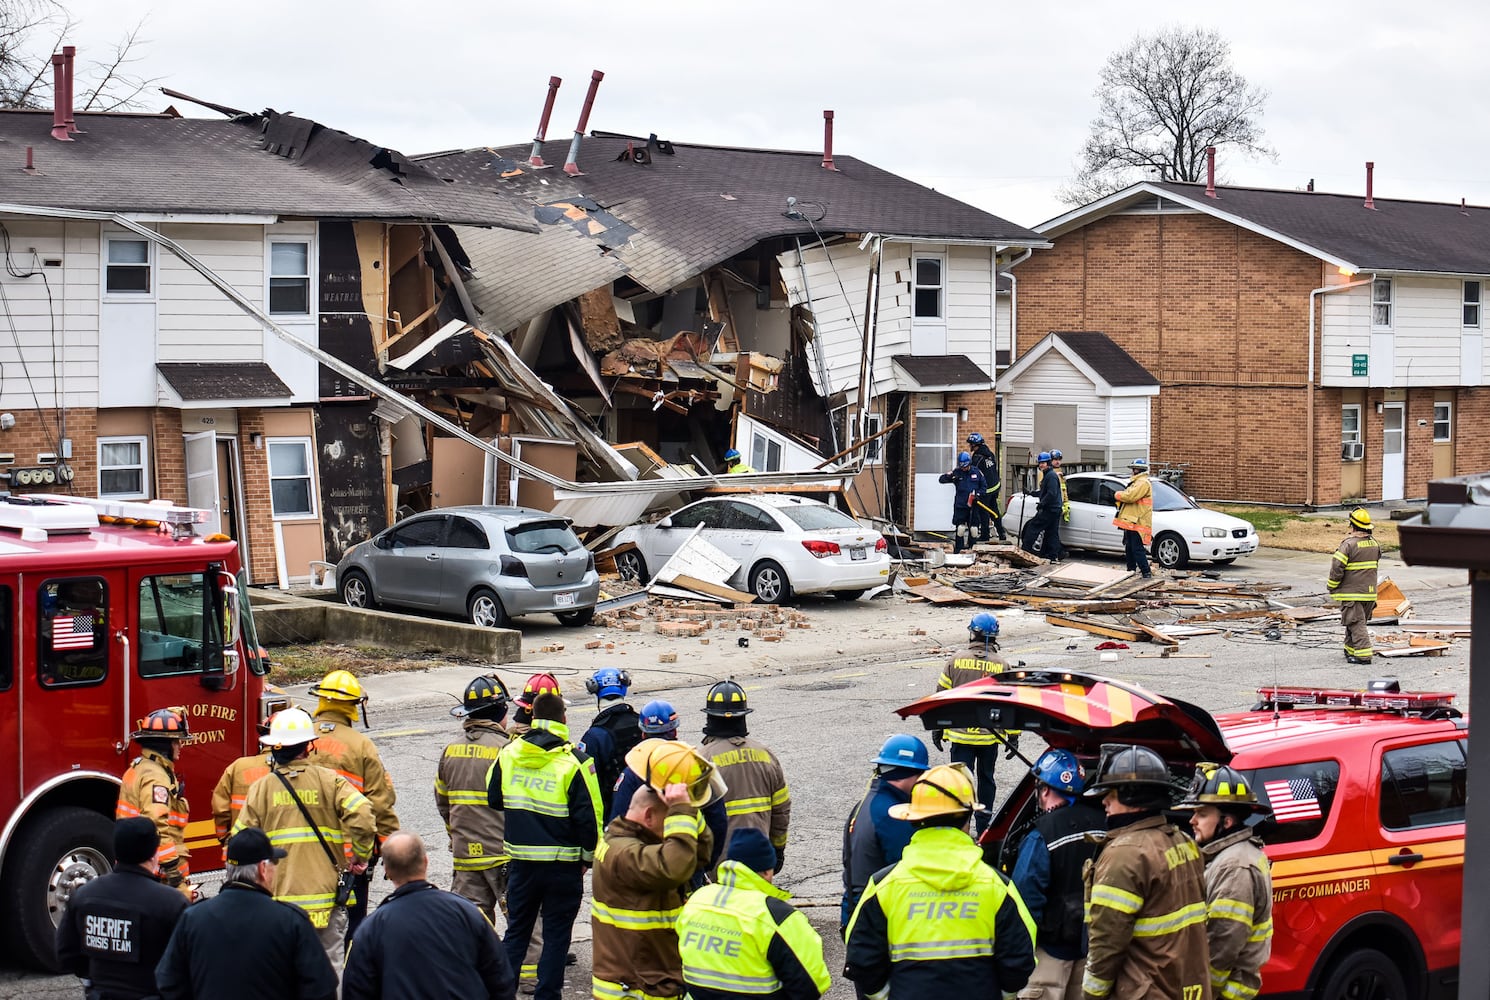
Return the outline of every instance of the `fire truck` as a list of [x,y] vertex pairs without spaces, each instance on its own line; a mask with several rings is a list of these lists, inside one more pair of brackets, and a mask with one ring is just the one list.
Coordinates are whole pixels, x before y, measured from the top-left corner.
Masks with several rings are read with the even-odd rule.
[[257,747],[257,726],[283,699],[265,681],[266,666],[254,630],[237,544],[225,535],[199,536],[209,513],[164,502],[119,502],[64,496],[0,497],[0,762],[0,918],[14,959],[45,968],[55,968],[54,929],[73,890],[111,868],[113,816],[121,776],[137,753],[129,736],[149,710],[169,706],[184,707],[192,735],[180,754],[179,768],[192,809],[186,834],[193,874],[222,867],[210,811],[210,792],[227,763]]

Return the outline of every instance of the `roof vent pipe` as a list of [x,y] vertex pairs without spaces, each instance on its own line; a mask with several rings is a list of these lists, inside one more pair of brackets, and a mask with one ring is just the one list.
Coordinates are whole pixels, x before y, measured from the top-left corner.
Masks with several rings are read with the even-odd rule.
[[823,169],[834,171],[838,170],[833,161],[833,130],[834,110],[824,110],[824,150],[822,164]]
[[561,78],[557,76],[550,76],[547,95],[529,159],[530,166],[541,168],[547,166],[541,155],[541,145],[545,138],[557,92],[561,83]]
[[1367,161],[1365,165],[1366,167],[1366,191],[1364,207],[1369,210],[1375,210],[1373,194],[1373,185],[1374,161]]
[[1205,193],[1206,196],[1213,199],[1217,198],[1215,183],[1215,158],[1216,148],[1213,146],[1206,146],[1207,172],[1207,185]]
[[577,163],[577,158],[583,133],[586,129],[598,87],[604,76],[603,71],[595,70],[592,74],[590,83],[565,164],[563,168],[565,173],[571,176],[580,176],[581,172]]
[[65,83],[64,56],[59,53],[54,53],[51,58],[54,75],[53,89],[54,93],[54,118],[50,136],[59,141],[73,141],[66,125],[66,115],[63,109],[63,102],[65,98]]
[[1467,216],[1468,216],[1467,207],[1467,198],[1462,196],[1461,199],[1461,214]]
[[76,46],[63,46],[64,70],[65,102],[63,106],[65,113],[65,123],[70,134],[76,134],[81,131],[75,123],[74,107],[75,103],[74,75]]

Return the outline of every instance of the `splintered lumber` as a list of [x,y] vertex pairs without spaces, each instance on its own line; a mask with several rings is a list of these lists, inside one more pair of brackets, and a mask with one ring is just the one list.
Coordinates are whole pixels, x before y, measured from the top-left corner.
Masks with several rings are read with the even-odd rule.
[[752,603],[756,599],[753,593],[740,591],[727,586],[680,573],[670,581],[673,586],[735,603]]
[[1384,578],[1378,584],[1376,593],[1377,599],[1375,607],[1372,618],[1399,617],[1411,609],[1411,603],[1390,578]]
[[946,604],[967,602],[971,596],[956,588],[933,582],[928,582],[923,584],[906,584],[905,589],[917,596],[925,599],[935,604]]
[[1471,624],[1468,620],[1435,620],[1413,619],[1399,623],[1398,627],[1401,631],[1409,633],[1426,633],[1436,635],[1467,637],[1472,635]]
[[1172,647],[1178,647],[1179,639],[1156,628],[1146,622],[1135,619],[1130,619],[1131,625],[1143,633],[1149,641]]
[[1139,629],[1075,615],[1046,614],[1047,623],[1060,627],[1076,629],[1104,637],[1131,642],[1139,641],[1144,635]]
[[1274,617],[1278,613],[1266,608],[1220,612],[1204,613],[1183,618],[1181,623],[1191,623],[1215,621],[1238,620],[1263,617]]
[[1276,612],[1278,616],[1297,622],[1303,622],[1321,619],[1338,617],[1339,612],[1336,608],[1320,607],[1296,607],[1292,608],[1281,609]]
[[1043,558],[1028,552],[1018,546],[1011,543],[987,543],[976,546],[976,551],[993,556],[1015,567],[1027,568],[1047,565],[1047,561]]
[[1440,656],[1449,648],[1449,643],[1430,640],[1426,640],[1421,643],[1415,642],[1407,646],[1390,647],[1374,646],[1375,656],[1390,657],[1417,656]]
[[[1130,600],[1070,600],[1052,595],[1047,597],[1034,598],[1035,601],[1042,604],[1047,613],[1102,614],[1128,614],[1138,610],[1138,602]],[[1009,602],[1013,604],[1027,602],[1033,599],[1023,595],[1018,595],[1017,600]]]

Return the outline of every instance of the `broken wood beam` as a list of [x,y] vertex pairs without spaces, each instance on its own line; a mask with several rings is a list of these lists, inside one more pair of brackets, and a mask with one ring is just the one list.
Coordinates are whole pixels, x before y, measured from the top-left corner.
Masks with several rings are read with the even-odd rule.
[[1180,619],[1180,624],[1216,621],[1239,620],[1262,617],[1271,618],[1277,618],[1281,617],[1277,612],[1264,608],[1249,610],[1241,610],[1225,612],[1213,612],[1190,616]]
[[1131,642],[1138,642],[1145,634],[1136,628],[1110,624],[1081,616],[1069,615],[1046,614],[1047,623],[1060,627],[1071,628],[1106,637]]

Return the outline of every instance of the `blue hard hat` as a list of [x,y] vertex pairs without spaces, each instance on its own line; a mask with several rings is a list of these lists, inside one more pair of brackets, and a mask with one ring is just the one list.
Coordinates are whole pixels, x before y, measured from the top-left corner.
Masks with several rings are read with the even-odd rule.
[[878,755],[871,759],[873,763],[893,767],[905,768],[923,772],[929,768],[929,760],[927,747],[921,739],[907,734],[895,734],[886,739],[879,751]]
[[671,703],[661,699],[652,701],[645,705],[640,714],[640,728],[643,733],[650,735],[661,735],[675,732],[678,727],[678,713]]
[[971,463],[971,454],[965,451],[963,451],[958,453],[958,465],[965,465]]
[[1065,795],[1069,799],[1081,793],[1085,782],[1085,773],[1076,757],[1069,751],[1062,749],[1049,749],[1038,758],[1031,771],[1036,780]]
[[1051,459],[1051,454],[1048,452],[1040,452],[1037,457],[1037,463],[1048,463]]
[[724,457],[726,461],[734,461],[742,458],[741,454],[737,449],[731,448],[725,452]]
[[968,444],[976,446],[983,443],[983,437],[979,432],[974,432],[969,434],[966,440]]
[[998,636],[1000,627],[996,615],[986,612],[977,614],[973,617],[968,627],[971,633],[981,636]]
[[1144,458],[1143,457],[1133,459],[1129,464],[1130,469],[1139,469],[1146,470],[1148,466],[1148,461]]
[[596,671],[586,683],[587,690],[598,698],[613,697],[625,697],[631,682],[628,672],[612,667],[603,667]]
[[1050,453],[1051,459],[1055,460],[1059,460],[1063,458],[1063,453],[1058,449],[1053,449]]

